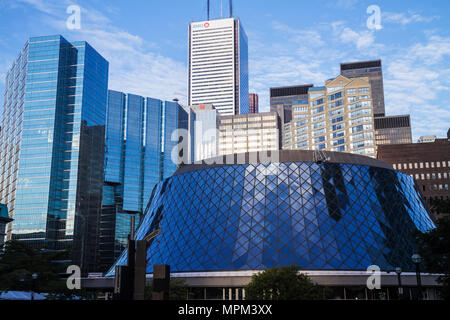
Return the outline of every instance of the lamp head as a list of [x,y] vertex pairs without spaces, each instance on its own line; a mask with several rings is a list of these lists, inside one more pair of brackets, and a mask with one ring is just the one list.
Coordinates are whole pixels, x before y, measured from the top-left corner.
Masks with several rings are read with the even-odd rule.
[[420,264],[422,262],[422,258],[419,254],[415,253],[417,254],[413,254],[411,258],[413,262],[413,263],[418,264]]
[[395,271],[398,275],[401,274],[402,270],[400,267],[397,267],[395,270]]

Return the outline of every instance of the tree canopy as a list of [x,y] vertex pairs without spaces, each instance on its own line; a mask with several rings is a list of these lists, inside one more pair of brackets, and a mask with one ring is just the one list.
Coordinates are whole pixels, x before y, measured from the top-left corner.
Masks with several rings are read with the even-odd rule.
[[437,227],[429,232],[425,233],[417,232],[415,235],[419,253],[422,257],[424,259],[425,271],[435,273],[439,273],[444,274],[438,280],[443,286],[441,293],[442,297],[446,300],[450,300],[450,217],[448,216],[442,218],[437,221]]
[[286,266],[288,267],[283,267],[267,269],[260,273],[253,275],[251,282],[246,286],[246,299],[251,300],[313,300],[326,299],[328,295],[328,289],[314,284],[308,276],[299,272],[300,268],[293,266]]
[[[32,291],[42,293],[49,293],[48,298],[57,299],[65,299],[70,298],[75,294],[80,295],[80,291],[68,290],[65,281],[60,275],[65,273],[66,264],[62,262],[68,259],[69,251],[63,251],[53,252],[34,248],[21,241],[13,240],[5,243],[0,249],[0,292],[15,291]],[[32,278],[35,273],[36,279]]]

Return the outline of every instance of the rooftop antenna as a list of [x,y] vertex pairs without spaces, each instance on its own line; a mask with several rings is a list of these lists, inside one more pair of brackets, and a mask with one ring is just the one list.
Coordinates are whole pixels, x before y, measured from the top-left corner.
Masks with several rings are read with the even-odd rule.
[[223,4],[222,0],[221,1],[221,18],[223,18],[223,14],[222,7],[223,9]]
[[229,7],[230,13],[230,18],[234,17],[233,16],[233,11],[232,0],[229,0],[229,5],[230,9]]
[[207,19],[209,22],[210,18],[210,0],[207,0]]

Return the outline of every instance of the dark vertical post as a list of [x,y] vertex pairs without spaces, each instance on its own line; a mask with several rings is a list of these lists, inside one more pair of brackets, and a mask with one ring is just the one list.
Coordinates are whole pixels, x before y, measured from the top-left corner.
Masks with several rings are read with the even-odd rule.
[[422,287],[421,283],[420,268],[420,263],[416,263],[416,275],[418,291],[418,299],[421,300],[423,299]]
[[152,300],[169,300],[170,275],[170,265],[153,265],[153,285]]
[[147,246],[145,240],[137,240],[136,243],[136,251],[135,268],[134,291],[134,300],[144,300],[145,291],[146,275],[146,256]]

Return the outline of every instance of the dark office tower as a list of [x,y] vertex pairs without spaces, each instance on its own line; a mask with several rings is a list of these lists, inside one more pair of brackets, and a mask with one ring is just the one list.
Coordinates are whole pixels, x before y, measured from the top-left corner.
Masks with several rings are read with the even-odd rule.
[[249,113],[258,113],[259,111],[259,99],[257,94],[253,93],[249,94]]
[[270,88],[270,112],[277,112],[281,120],[281,125],[288,122],[292,121],[292,105],[299,104],[304,104],[301,102],[308,101],[308,89],[314,85],[312,84],[308,84],[304,85],[283,87],[278,87]]
[[341,74],[348,78],[363,77],[368,77],[371,87],[374,113],[374,117],[384,116],[385,112],[384,93],[383,84],[382,65],[381,60],[374,60],[370,61],[366,61],[347,63],[340,63]]
[[96,263],[95,250],[90,247],[96,243],[103,177],[104,134],[108,77],[108,62],[86,42],[69,42],[61,36],[31,37],[8,72],[6,78],[0,142],[0,202],[6,204],[13,222],[8,225],[7,238],[23,241],[36,248],[59,250],[74,247],[73,263],[81,266],[83,271],[88,271]]
[[171,159],[173,149],[177,147],[179,141],[172,141],[172,133],[177,129],[187,129],[188,119],[188,114],[178,103],[151,98],[109,90],[108,97],[106,136],[105,171],[102,206],[101,231],[101,240],[99,245],[100,259],[98,271],[104,271],[109,267],[125,248],[130,230],[131,216],[134,215],[136,226],[139,222],[140,216],[145,208],[155,185],[164,178],[168,177],[176,170],[177,166]]
[[395,116],[374,117],[375,135],[376,145],[395,144],[412,143],[412,137],[410,121],[410,115],[401,115]]

